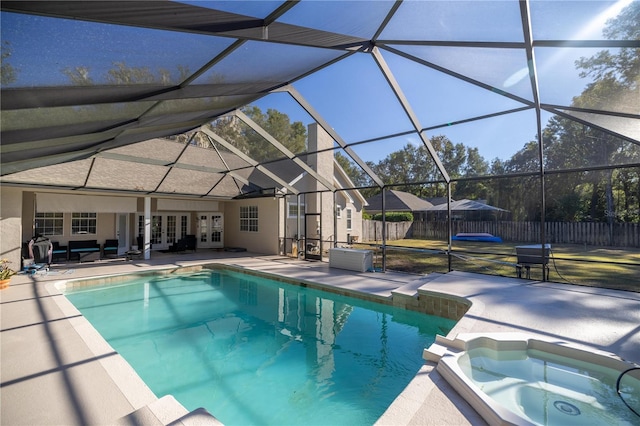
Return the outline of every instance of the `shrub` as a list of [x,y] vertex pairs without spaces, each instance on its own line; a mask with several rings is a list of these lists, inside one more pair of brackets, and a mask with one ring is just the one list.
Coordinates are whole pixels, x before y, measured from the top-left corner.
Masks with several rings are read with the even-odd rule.
[[[412,221],[414,220],[412,212],[386,212],[386,222],[397,222]],[[372,220],[382,221],[382,214],[378,213],[373,215]]]

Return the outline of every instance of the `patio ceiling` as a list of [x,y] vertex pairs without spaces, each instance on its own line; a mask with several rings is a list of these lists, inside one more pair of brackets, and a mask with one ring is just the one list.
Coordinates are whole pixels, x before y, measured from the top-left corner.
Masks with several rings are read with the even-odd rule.
[[[370,146],[391,145],[408,134],[424,145],[443,182],[451,179],[438,153],[429,141],[429,134],[445,128],[527,113],[532,120],[532,137],[541,132],[541,114],[557,115],[596,129],[623,142],[640,144],[640,109],[637,99],[623,99],[584,109],[571,104],[574,93],[556,96],[564,82],[548,77],[564,66],[558,55],[576,58],[597,50],[640,48],[639,40],[619,35],[618,40],[595,36],[583,30],[617,2],[492,1],[287,1],[184,2],[164,1],[2,1],[3,82],[1,92],[1,183],[55,188],[228,199],[240,196],[295,192],[288,184],[303,172],[313,175],[310,152],[290,152],[240,112],[241,108],[269,97],[283,96],[312,122],[317,122],[334,140],[334,147],[379,186],[388,184],[372,172],[362,155]],[[423,99],[413,96],[414,84],[430,85],[429,75],[455,80],[469,90],[504,99],[501,108],[438,119],[424,113]],[[206,127],[211,121],[232,115],[276,147],[281,156],[259,161]],[[381,79],[386,90],[360,102],[378,104],[379,118],[358,111],[348,89],[359,80]],[[350,118],[351,126],[338,125],[331,108],[300,91],[298,85],[338,93],[331,101],[337,114]],[[366,71],[336,82],[336,73],[325,73],[347,64],[356,71],[363,60],[368,61]],[[386,132],[370,133],[371,122],[392,118],[403,125],[390,126]],[[558,16],[559,10],[576,17],[577,25],[572,33]],[[165,139],[189,132],[199,143]],[[462,107],[467,97],[462,90],[453,101]],[[325,190],[336,190],[316,175]],[[412,67],[396,67],[399,61]]]

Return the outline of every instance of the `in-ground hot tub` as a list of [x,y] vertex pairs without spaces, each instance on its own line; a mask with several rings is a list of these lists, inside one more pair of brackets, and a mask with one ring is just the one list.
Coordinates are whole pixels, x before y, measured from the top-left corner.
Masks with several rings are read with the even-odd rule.
[[489,424],[540,425],[640,425],[640,366],[626,362],[609,353],[512,334],[493,334],[489,335],[461,335],[452,341],[441,338],[425,352],[425,358],[438,362],[437,370],[473,407]]

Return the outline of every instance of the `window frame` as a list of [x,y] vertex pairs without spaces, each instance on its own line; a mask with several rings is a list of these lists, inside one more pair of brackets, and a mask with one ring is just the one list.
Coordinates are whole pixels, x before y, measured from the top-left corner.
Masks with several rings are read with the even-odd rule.
[[[97,212],[75,212],[71,214],[71,235],[97,235],[98,229],[97,230],[98,221]],[[75,216],[80,215],[79,218]]]
[[[44,236],[64,236],[64,212],[36,212],[34,218],[34,223],[36,231],[36,234]],[[47,226],[47,222],[52,222],[51,226]],[[59,226],[54,223],[60,221],[61,223]],[[41,226],[39,226],[39,221],[43,221]],[[47,232],[48,228],[54,232]],[[57,230],[61,231],[58,233],[54,231]],[[38,215],[45,215],[41,217]]]
[[[292,219],[298,218],[298,211],[299,213],[301,207],[303,209],[302,210],[300,214],[300,217],[304,217],[306,210],[306,204],[304,203],[299,203],[301,204],[291,202],[287,202],[287,218]],[[296,213],[294,214],[291,213],[292,208],[295,208]]]
[[250,232],[255,233],[259,232],[259,213],[257,205],[249,205],[245,206],[240,206],[239,215],[239,224],[240,232]]
[[353,214],[353,212],[351,208],[346,208],[346,226],[347,230],[352,230]]

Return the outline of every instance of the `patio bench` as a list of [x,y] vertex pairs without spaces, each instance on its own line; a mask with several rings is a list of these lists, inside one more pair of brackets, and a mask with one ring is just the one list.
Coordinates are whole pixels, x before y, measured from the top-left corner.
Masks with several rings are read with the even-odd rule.
[[68,259],[68,246],[61,246],[59,242],[53,241],[52,243],[53,247],[52,254],[52,261],[55,262],[59,260],[65,261],[65,263]]
[[94,260],[96,253],[97,255],[97,259],[100,259],[101,247],[97,242],[97,240],[84,240],[80,241],[68,241],[68,256],[69,260],[76,259],[80,262],[84,259],[85,260]]

